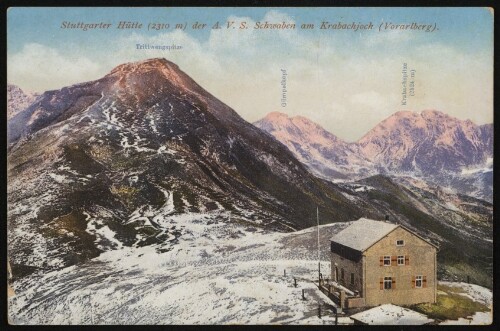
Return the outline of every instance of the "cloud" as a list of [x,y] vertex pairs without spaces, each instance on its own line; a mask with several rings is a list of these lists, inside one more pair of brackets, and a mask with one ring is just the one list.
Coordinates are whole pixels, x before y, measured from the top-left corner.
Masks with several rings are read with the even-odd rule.
[[36,43],[31,43],[25,45],[20,52],[8,57],[7,66],[7,77],[9,82],[19,85],[28,90],[40,91],[40,86],[44,90],[59,88],[63,86],[97,78],[100,71],[99,65],[83,55],[63,55],[58,51],[52,48]]

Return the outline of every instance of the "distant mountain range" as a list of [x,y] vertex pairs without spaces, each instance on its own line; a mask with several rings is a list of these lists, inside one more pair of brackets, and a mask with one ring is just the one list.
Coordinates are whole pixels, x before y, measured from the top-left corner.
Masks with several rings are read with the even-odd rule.
[[359,140],[348,144],[309,119],[299,116],[291,118],[284,114],[273,112],[253,124],[268,132],[290,149],[298,159],[308,166],[319,176],[330,179],[358,179],[376,174],[401,175],[413,175],[487,200],[492,202],[492,190],[491,171],[493,152],[493,123],[479,126],[468,120],[463,121],[435,110],[426,110],[421,112],[401,111],[394,114],[377,125]]
[[357,144],[349,144],[321,127],[321,126],[302,116],[289,117],[284,113],[274,112],[269,114],[264,118],[254,123],[254,125],[273,135],[276,139],[284,144],[303,163],[307,165],[318,174],[326,178],[336,178],[345,179],[356,175],[360,177],[365,177],[376,173],[374,170],[375,165],[367,158],[363,156]]
[[[211,219],[277,231],[291,231],[315,225],[318,207],[322,224],[355,220],[361,217],[383,219],[386,214],[440,246],[440,276],[445,277],[462,277],[471,270],[478,270],[473,277],[479,283],[490,286],[491,274],[488,270],[492,247],[492,203],[444,190],[412,177],[391,178],[377,173],[378,169],[391,169],[401,167],[385,159],[387,148],[399,149],[402,158],[407,159],[414,155],[402,147],[390,147],[377,139],[379,130],[362,138],[363,144],[347,144],[303,117],[291,119],[276,113],[256,125],[282,139],[285,145],[269,134],[244,120],[232,109],[206,91],[174,64],[163,58],[119,65],[102,78],[43,93],[32,104],[16,113],[8,122],[7,194],[8,202],[7,218],[9,257],[15,277],[22,278],[26,275],[83,263],[107,251],[128,247],[152,246],[161,251],[170,250],[180,240],[194,235],[185,222]],[[460,148],[454,153],[455,159],[425,167],[423,162],[416,162],[419,171],[434,171],[436,165],[455,170],[466,158],[461,151],[472,143],[457,133]],[[343,176],[344,182],[336,183],[316,176],[308,170],[307,165],[324,177]],[[483,130],[475,145],[479,149],[488,131]],[[475,159],[479,161],[488,156],[476,151]],[[416,144],[418,139],[404,139],[407,145]],[[346,181],[353,174],[359,176],[356,180]],[[470,247],[465,256],[461,247]],[[471,175],[483,172],[469,169]],[[405,114],[395,114],[404,121]],[[473,124],[463,127],[473,131]],[[390,145],[398,146],[394,137]],[[421,150],[417,155],[428,156]],[[199,233],[204,233],[200,222]]]

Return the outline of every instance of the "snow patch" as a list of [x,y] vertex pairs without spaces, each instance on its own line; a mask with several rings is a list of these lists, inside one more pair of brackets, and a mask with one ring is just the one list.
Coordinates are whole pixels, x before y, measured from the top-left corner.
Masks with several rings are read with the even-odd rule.
[[66,177],[66,176],[53,173],[49,173],[49,176],[55,181],[59,183],[71,183],[74,182]]
[[477,312],[472,316],[468,318],[460,318],[457,320],[447,320],[440,323],[438,324],[441,325],[489,325],[491,324],[493,320],[493,316],[491,311],[489,312]]
[[352,315],[351,318],[370,325],[421,325],[433,322],[433,320],[422,314],[412,310],[391,304],[384,304],[377,307]]

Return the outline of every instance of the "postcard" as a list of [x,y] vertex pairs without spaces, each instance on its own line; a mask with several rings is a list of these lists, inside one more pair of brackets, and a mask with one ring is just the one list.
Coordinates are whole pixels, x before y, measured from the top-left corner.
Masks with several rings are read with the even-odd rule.
[[7,178],[8,318],[10,325],[408,325],[491,324],[493,320],[493,10],[489,8],[357,8],[219,7],[11,7],[7,12]]

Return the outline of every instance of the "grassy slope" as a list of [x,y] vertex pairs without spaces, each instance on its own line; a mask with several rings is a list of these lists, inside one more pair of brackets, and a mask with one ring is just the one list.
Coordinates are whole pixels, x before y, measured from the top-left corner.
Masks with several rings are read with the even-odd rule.
[[422,313],[432,318],[440,321],[449,320],[457,320],[460,318],[466,318],[473,315],[477,312],[486,312],[491,310],[484,304],[475,301],[466,296],[462,295],[466,293],[464,290],[458,287],[454,287],[443,285],[438,285],[437,303],[435,304],[425,303],[412,306],[413,309]]

